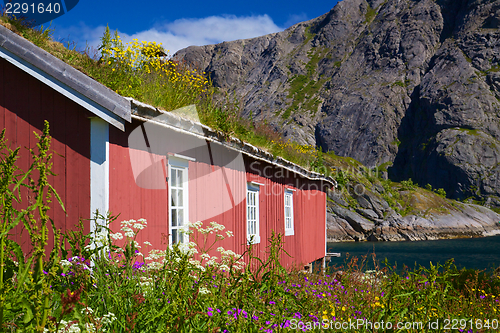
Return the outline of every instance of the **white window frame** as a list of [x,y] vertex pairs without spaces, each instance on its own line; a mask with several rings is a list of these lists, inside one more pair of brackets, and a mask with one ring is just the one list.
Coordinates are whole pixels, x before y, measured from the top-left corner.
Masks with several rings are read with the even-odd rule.
[[[289,236],[294,235],[294,218],[293,191],[289,189],[285,189],[284,194],[284,218],[285,232],[285,236]],[[287,216],[287,207],[289,207],[289,210],[290,216]],[[287,199],[289,199],[289,203],[287,206]]]
[[[188,182],[189,160],[172,156],[168,156],[168,192],[169,228],[169,246],[173,245],[172,231],[182,229],[182,227],[187,225],[189,218],[189,203]],[[174,226],[173,225],[172,213],[174,209],[178,209],[182,207],[183,213],[183,226]],[[172,206],[172,194],[174,190],[182,190],[182,206]],[[172,186],[173,182],[172,175],[172,170],[178,170],[182,171],[182,186]],[[184,233],[184,234],[177,231],[179,243],[189,243],[189,235]]]
[[[256,244],[260,243],[260,211],[259,207],[260,195],[260,188],[258,183],[252,182],[247,184],[246,199],[246,232],[248,245],[249,243]],[[249,233],[251,225],[250,224],[253,220],[255,223],[255,229],[253,234]],[[252,196],[253,196],[253,200],[250,200]],[[250,219],[254,216],[255,218]],[[253,214],[251,213],[253,209]]]

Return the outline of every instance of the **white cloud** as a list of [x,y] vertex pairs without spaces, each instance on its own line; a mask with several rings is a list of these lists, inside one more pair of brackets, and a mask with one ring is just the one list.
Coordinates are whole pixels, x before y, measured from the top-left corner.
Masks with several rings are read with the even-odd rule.
[[[268,15],[239,17],[232,15],[214,16],[198,19],[181,19],[155,26],[148,30],[139,32],[129,35],[123,33],[119,33],[122,39],[126,42],[136,38],[140,41],[155,41],[162,44],[172,54],[181,49],[191,45],[203,45],[219,43],[219,42],[250,38],[276,32],[283,30],[283,28],[277,26]],[[79,25],[66,28],[62,27],[56,29],[56,40],[66,39],[73,40],[78,43],[78,49],[84,48],[86,44],[95,48],[100,44],[100,39],[106,27],[102,26],[92,28],[81,22]]]

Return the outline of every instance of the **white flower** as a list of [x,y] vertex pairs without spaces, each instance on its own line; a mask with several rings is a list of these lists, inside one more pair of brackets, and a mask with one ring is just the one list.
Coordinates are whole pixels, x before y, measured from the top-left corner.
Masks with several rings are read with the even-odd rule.
[[180,243],[178,247],[181,252],[181,253],[185,254],[189,256],[191,256],[196,253],[197,253],[197,250],[191,246],[191,243]]
[[104,325],[110,324],[114,321],[116,320],[116,316],[113,313],[109,312],[108,312],[108,314],[104,315],[101,320],[101,324]]
[[143,244],[148,246],[152,246],[152,245],[149,241],[145,241],[144,243],[143,241]]
[[155,261],[147,264],[147,268],[151,270],[158,270],[162,268],[164,266],[160,263]]
[[127,231],[126,233],[125,231],[125,236],[131,238],[135,237],[135,233],[132,231]]
[[199,293],[202,294],[209,294],[210,292],[207,288],[203,287],[200,287],[199,289]]
[[63,327],[57,331],[59,332],[57,333],[80,333],[81,331],[78,325],[79,324],[71,324],[71,326],[69,326],[69,323],[64,320],[61,320],[60,325]]
[[81,312],[84,315],[92,314],[94,312],[90,307],[86,307],[82,309]]
[[191,229],[190,230],[189,226],[185,226],[179,229],[181,233],[182,232],[184,234],[189,235],[193,233],[195,231]]
[[129,226],[130,225],[129,221],[125,220],[126,221],[121,221],[121,224],[124,226]]
[[234,236],[233,232],[231,231],[226,231],[226,233],[227,237],[231,237]]
[[195,229],[198,229],[202,227],[203,223],[200,221],[196,221],[198,222],[190,222],[189,221],[188,226],[193,228]]
[[123,234],[119,232],[112,234],[109,236],[115,240],[119,240],[123,239]]
[[87,332],[92,333],[96,332],[94,324],[90,323],[85,323],[85,328]]
[[133,226],[134,229],[141,230],[145,228],[146,226],[140,223],[135,223]]
[[61,266],[64,267],[69,267],[73,264],[71,262],[65,259],[64,259],[60,261]]

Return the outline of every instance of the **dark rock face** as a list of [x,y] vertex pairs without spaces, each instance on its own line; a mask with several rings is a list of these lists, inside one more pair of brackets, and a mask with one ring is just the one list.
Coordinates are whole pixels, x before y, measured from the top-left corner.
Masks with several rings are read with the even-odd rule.
[[[265,119],[293,140],[318,146],[342,156],[350,156],[370,167],[393,161],[388,175],[397,180],[410,178],[422,185],[429,183],[435,188],[444,188],[453,198],[466,198],[470,196],[490,197],[493,205],[500,199],[500,0],[342,0],[328,13],[313,20],[297,24],[282,32],[256,38],[200,47],[190,47],[178,52],[174,57],[196,65],[210,74],[215,85],[237,97],[243,105],[243,115],[251,115],[257,120]],[[371,210],[378,214],[380,209],[372,206]]]

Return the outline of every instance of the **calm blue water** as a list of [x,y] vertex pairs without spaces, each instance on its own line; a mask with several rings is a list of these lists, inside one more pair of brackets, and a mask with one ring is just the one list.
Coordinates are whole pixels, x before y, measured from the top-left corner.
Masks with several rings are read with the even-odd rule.
[[[399,270],[404,264],[411,269],[415,268],[415,264],[429,267],[429,261],[435,263],[439,262],[444,264],[449,259],[454,258],[456,266],[460,268],[489,269],[500,266],[500,235],[491,237],[449,240],[424,241],[412,242],[363,242],[341,243],[328,243],[328,252],[341,252],[341,258],[332,258],[331,265],[335,265],[339,266],[344,264],[347,252],[351,256],[356,256],[360,258],[365,255],[375,253],[378,261],[387,258],[391,265],[397,264]],[[371,262],[367,269],[374,268]]]

